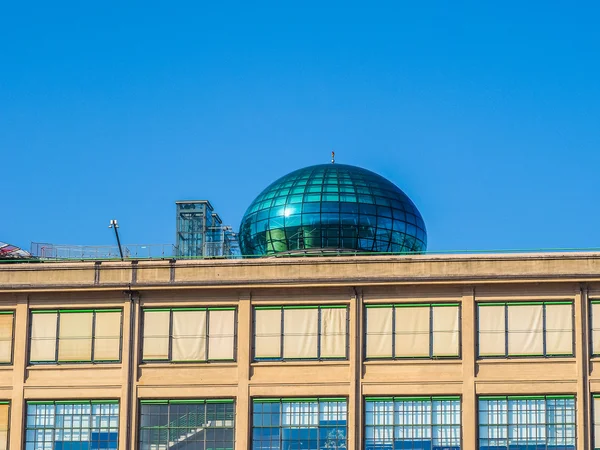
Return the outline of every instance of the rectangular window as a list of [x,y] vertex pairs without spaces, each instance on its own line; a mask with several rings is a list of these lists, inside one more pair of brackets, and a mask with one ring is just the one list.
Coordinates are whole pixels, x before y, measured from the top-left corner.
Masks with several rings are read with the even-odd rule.
[[35,310],[31,312],[31,322],[29,360],[32,364],[43,363],[120,362],[121,355],[122,309],[95,309],[93,310]]
[[591,300],[590,314],[591,314],[590,320],[592,331],[591,333],[592,355],[596,356],[600,355],[600,300]]
[[178,400],[140,400],[140,417],[139,450],[167,450],[175,447],[195,449],[233,450],[235,433],[235,405],[233,399],[182,399]]
[[366,304],[366,359],[415,358],[460,358],[460,305],[456,303],[431,304],[427,303],[415,304]]
[[236,333],[236,307],[216,307],[214,308],[176,308],[144,309],[143,314],[143,361],[197,362],[218,361],[235,361]]
[[346,305],[336,305],[334,306],[270,306],[262,307],[258,306],[254,308],[254,360],[335,359],[347,359],[348,309]]
[[347,400],[343,398],[262,398],[253,400],[252,433],[252,450],[275,449],[300,449],[307,450],[330,449],[347,449]]
[[14,311],[0,311],[0,365],[5,364],[11,364],[12,362],[13,336],[14,316]]
[[8,450],[8,439],[9,423],[9,419],[10,405],[8,401],[0,401],[0,450]]
[[518,357],[537,356],[573,356],[574,352],[573,317],[573,302],[504,302],[500,303],[478,303],[478,357],[507,357],[514,356]]
[[366,397],[365,402],[365,450],[388,449],[430,449],[461,450],[461,402],[459,396],[446,396],[444,397]]
[[478,398],[479,420],[479,450],[496,450],[540,448],[549,449],[575,450],[576,441],[575,406],[575,397],[571,395],[550,395],[546,396],[482,396]]
[[63,450],[114,450],[118,448],[119,417],[119,404],[117,400],[79,400],[75,401],[27,401],[26,414],[25,450],[44,450],[48,449]]

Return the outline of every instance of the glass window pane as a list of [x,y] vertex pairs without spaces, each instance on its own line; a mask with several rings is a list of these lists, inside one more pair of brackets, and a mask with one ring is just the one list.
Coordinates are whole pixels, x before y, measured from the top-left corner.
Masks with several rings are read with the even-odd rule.
[[559,397],[535,397],[527,398],[501,397],[493,399],[483,398],[479,399],[479,429],[480,449],[483,445],[493,448],[551,448],[570,450],[575,450],[575,412],[574,397],[557,396]]
[[117,448],[119,430],[118,425],[119,407],[117,403],[93,403],[89,401],[70,404],[50,402],[46,404],[38,405],[26,403],[27,417],[25,435],[25,447],[36,449],[109,449],[113,450]]
[[[347,445],[347,402],[343,400],[321,400],[315,399],[300,399],[296,401],[292,399],[279,399],[253,400],[252,449],[345,449]],[[260,408],[256,406],[262,404]]]
[[170,448],[176,443],[185,442],[193,448],[213,448],[234,449],[234,403],[226,400],[211,399],[210,404],[203,399],[186,399],[186,404],[170,401],[165,404],[143,404],[140,413],[139,449],[153,450]]
[[365,439],[367,448],[414,449],[461,449],[460,430],[461,416],[459,399],[441,399],[421,397],[415,399],[399,397],[393,400],[389,399],[367,399],[365,407]]

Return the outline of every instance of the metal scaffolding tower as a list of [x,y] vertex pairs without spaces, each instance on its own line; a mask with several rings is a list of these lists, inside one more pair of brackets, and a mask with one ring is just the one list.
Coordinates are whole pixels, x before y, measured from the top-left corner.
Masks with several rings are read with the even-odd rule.
[[208,200],[194,200],[190,201],[176,201],[176,256],[184,258],[209,257],[234,257],[239,256],[239,246],[237,242],[237,235],[230,226],[223,225],[222,221]]

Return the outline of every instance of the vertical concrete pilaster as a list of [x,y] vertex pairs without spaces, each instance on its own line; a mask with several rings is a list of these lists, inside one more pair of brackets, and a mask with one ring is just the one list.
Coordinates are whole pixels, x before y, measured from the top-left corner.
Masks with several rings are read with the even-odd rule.
[[[120,448],[131,450],[138,448],[136,444],[138,431],[138,400],[137,389],[139,377],[140,339],[140,330],[141,316],[140,299],[139,294],[134,294],[124,307],[123,322],[123,353],[122,358],[124,383],[122,389],[122,400],[120,425],[127,427],[120,430],[130,430],[127,432],[122,432],[120,440],[126,438],[126,444],[123,448],[119,442]],[[129,409],[124,409],[126,404]],[[126,398],[126,402],[122,401]]]
[[361,448],[362,436],[361,418],[362,414],[362,386],[361,382],[362,378],[361,339],[361,330],[360,323],[362,315],[362,297],[356,289],[352,297],[349,308],[349,345],[348,349],[349,355],[349,368],[350,386],[348,398],[348,449],[353,449],[358,450]]
[[20,450],[24,445],[23,419],[25,415],[24,385],[25,381],[27,364],[28,324],[28,304],[29,302],[27,294],[15,294],[16,304],[14,322],[13,366],[12,394],[10,408],[10,420],[9,424],[10,430],[10,450]]
[[462,388],[462,448],[469,449],[477,449],[477,402],[475,381],[476,373],[476,321],[475,288],[466,288],[462,295],[461,308],[462,352],[463,383]]
[[119,407],[120,411],[119,420],[119,429],[122,430],[119,434],[119,448],[123,448],[127,450],[133,448],[133,440],[132,436],[135,435],[134,422],[133,417],[130,410],[132,403],[130,396],[133,381],[130,377],[131,367],[132,369],[131,353],[133,348],[131,340],[131,329],[132,307],[129,301],[123,302],[122,325],[122,339],[121,362],[121,391],[119,401]]
[[238,322],[237,337],[238,341],[237,350],[238,386],[236,403],[235,436],[235,449],[249,449],[251,446],[249,441],[251,436],[250,421],[251,411],[249,393],[249,386],[251,363],[252,321],[252,314],[251,297],[248,292],[239,296],[238,313]]
[[577,423],[577,450],[585,450],[589,448],[591,430],[588,411],[590,402],[589,396],[588,365],[588,346],[589,340],[587,339],[588,321],[587,297],[582,289],[576,293],[574,302],[575,324],[575,355],[576,359],[577,387],[576,397],[577,413],[576,421]]

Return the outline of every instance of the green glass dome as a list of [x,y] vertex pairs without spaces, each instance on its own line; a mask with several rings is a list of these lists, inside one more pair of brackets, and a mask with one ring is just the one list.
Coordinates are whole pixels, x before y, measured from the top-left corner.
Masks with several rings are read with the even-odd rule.
[[241,222],[239,236],[242,255],[250,257],[284,253],[301,254],[314,254],[345,251],[352,252],[422,252],[426,250],[427,240],[425,225],[421,215],[415,205],[402,190],[388,180],[373,172],[354,166],[339,164],[324,164],[302,168],[282,177],[274,182],[258,195],[247,210]]

